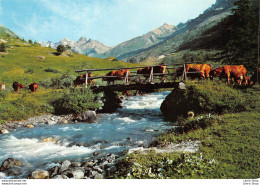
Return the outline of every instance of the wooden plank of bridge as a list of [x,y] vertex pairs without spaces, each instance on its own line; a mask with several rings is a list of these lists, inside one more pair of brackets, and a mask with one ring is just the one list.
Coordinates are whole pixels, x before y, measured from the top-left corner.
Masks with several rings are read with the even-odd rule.
[[177,88],[179,83],[180,82],[167,82],[165,83],[161,83],[149,84],[151,83],[145,84],[139,84],[121,85],[103,86],[95,87],[97,86],[91,86],[91,90],[92,89],[94,93],[98,93],[110,90],[111,91],[119,91],[121,92],[129,90],[149,90],[165,88]]

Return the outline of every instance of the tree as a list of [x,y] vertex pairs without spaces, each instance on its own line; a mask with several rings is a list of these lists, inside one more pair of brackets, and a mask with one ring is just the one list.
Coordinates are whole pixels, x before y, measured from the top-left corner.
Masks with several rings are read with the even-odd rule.
[[1,43],[0,46],[0,52],[6,52],[6,47],[4,43]]
[[29,39],[28,43],[29,41],[29,44],[32,44],[33,43],[31,39]]
[[258,26],[257,15],[253,8],[252,4],[252,0],[239,0],[234,2],[235,8],[232,10],[233,14],[227,17],[224,21],[226,27],[226,31],[224,37],[226,38],[226,42],[224,46],[224,51],[222,52],[223,60],[223,64],[231,64],[238,65],[243,64],[247,69],[252,70],[257,67],[257,48]]
[[60,45],[57,47],[57,51],[59,54],[65,51],[66,49],[64,45]]

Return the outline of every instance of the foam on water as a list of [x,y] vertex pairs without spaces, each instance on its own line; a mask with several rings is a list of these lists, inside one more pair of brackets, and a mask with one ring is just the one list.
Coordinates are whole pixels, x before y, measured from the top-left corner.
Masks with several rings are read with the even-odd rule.
[[27,138],[19,139],[13,136],[11,136],[0,141],[0,160],[3,160],[9,157],[17,158],[21,158],[27,161],[42,160],[46,160],[62,158],[65,156],[81,155],[86,154],[92,153],[94,151],[90,148],[89,148],[81,146],[75,146],[69,147],[65,145],[61,145],[57,143],[49,142],[44,142],[40,140],[35,138],[31,139]]
[[[88,159],[92,157],[93,152],[97,151],[100,153],[115,153],[119,154],[128,149],[140,146],[147,146],[154,138],[156,136],[165,130],[173,128],[173,126],[163,120],[161,113],[159,109],[161,104],[165,97],[170,92],[165,92],[161,93],[155,93],[144,96],[128,97],[122,104],[123,108],[112,114],[100,114],[98,123],[90,124],[86,123],[46,125],[29,129],[27,128],[21,128],[7,135],[0,135],[0,165],[6,159],[10,157],[21,160],[30,165],[30,169],[34,170],[37,168],[48,168],[54,164],[66,160],[79,161],[83,159]],[[47,138],[52,138],[51,142],[44,142],[42,141]]]

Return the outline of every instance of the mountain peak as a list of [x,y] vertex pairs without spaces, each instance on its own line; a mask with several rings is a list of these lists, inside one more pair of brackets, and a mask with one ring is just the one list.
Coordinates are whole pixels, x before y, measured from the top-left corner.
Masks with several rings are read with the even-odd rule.
[[91,39],[87,39],[87,38],[83,36],[79,38],[81,39],[78,40],[78,42],[86,42],[90,40]]

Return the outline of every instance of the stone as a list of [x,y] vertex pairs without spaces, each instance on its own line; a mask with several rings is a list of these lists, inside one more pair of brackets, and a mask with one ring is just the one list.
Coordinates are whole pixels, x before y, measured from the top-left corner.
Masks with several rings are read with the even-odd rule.
[[104,175],[99,173],[95,175],[94,178],[95,179],[104,179]]
[[43,142],[49,142],[56,143],[55,139],[51,137],[43,139]]
[[84,177],[84,172],[78,169],[70,171],[67,175],[69,178],[79,179],[83,179]]
[[13,166],[17,166],[22,167],[23,165],[22,161],[17,160],[12,158],[9,158],[5,160],[4,161],[1,166],[0,169],[0,171],[4,172],[5,171],[8,169],[12,168]]
[[35,58],[41,59],[44,60],[45,58],[45,56],[43,56],[37,55],[39,56],[35,56]]
[[13,167],[7,170],[7,175],[10,176],[18,176],[22,174],[22,168],[21,167],[13,166]]
[[51,177],[56,176],[57,175],[59,171],[59,167],[58,166],[54,166],[49,172]]
[[34,171],[29,178],[32,179],[49,179],[49,172],[45,170],[39,169],[38,169]]
[[98,166],[96,166],[95,165],[94,170],[100,173],[103,173],[103,170]]
[[46,123],[50,125],[58,124],[57,123],[57,122],[52,120],[48,120]]
[[117,168],[114,166],[112,166],[108,168],[107,171],[110,175],[111,174],[117,171]]
[[25,126],[28,128],[34,128],[34,126],[30,124]]
[[92,167],[94,166],[94,162],[90,161],[86,162],[82,165],[83,168]]
[[81,163],[79,162],[72,162],[71,165],[71,167],[80,167],[81,165]]
[[3,178],[3,179],[6,178],[6,174],[2,172],[0,172],[0,179]]
[[62,164],[60,168],[60,172],[65,172],[63,171],[68,170],[71,164],[72,163],[68,160],[65,160]]
[[66,119],[62,119],[61,122],[63,124],[68,124],[70,122]]
[[1,129],[0,132],[2,134],[8,134],[10,132],[6,129]]
[[60,175],[57,175],[51,178],[52,179],[62,179],[64,178]]
[[97,156],[99,153],[98,152],[94,152],[93,155],[93,156]]
[[95,111],[86,111],[80,114],[78,114],[74,116],[74,120],[80,121],[81,122],[94,123],[98,122],[98,117]]

